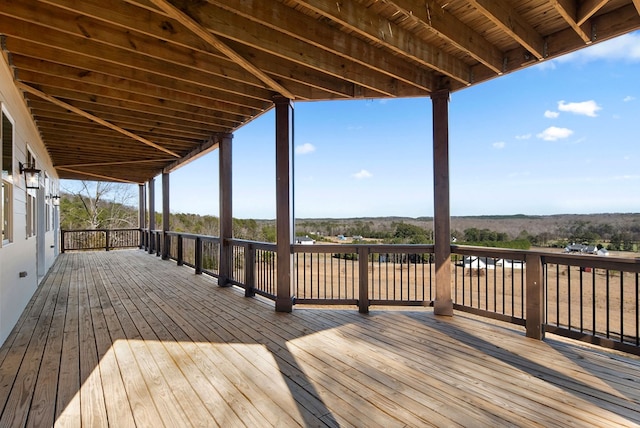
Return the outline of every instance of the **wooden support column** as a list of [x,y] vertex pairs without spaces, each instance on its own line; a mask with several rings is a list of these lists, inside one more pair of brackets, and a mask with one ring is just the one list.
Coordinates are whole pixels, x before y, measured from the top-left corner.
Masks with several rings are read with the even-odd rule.
[[149,230],[148,241],[148,253],[153,255],[155,242],[153,231],[156,229],[155,216],[155,179],[153,178],[148,181],[148,209],[149,213],[148,226]]
[[140,241],[139,248],[142,249],[145,244],[145,233],[143,230],[146,226],[146,204],[145,185],[140,183],[139,188],[139,221],[140,237]]
[[433,151],[434,173],[434,225],[435,281],[436,287],[434,309],[436,315],[453,316],[453,305],[451,295],[451,255],[450,232],[450,203],[449,180],[449,153],[448,116],[449,89],[435,91],[431,94],[433,114]]
[[291,181],[293,177],[293,164],[291,158],[292,154],[293,136],[292,130],[293,124],[293,107],[290,99],[278,95],[274,100],[276,108],[276,188],[277,268],[277,287],[276,312],[291,312],[293,306],[291,288],[291,275],[292,261],[291,248],[293,236],[293,202]]
[[169,256],[170,236],[166,233],[170,231],[170,176],[168,172],[162,172],[162,203],[163,201],[162,210],[162,241],[161,256],[163,260],[167,260]]
[[[219,146],[219,211],[219,232],[220,244],[219,249],[220,253],[218,286],[228,286],[232,284],[228,283],[232,273],[231,269],[232,263],[232,247],[229,240],[233,238],[232,195],[232,134],[226,134],[220,139]],[[252,267],[248,266],[245,268],[249,269]]]
[[526,336],[532,338],[540,340],[544,339],[544,300],[543,273],[542,257],[538,254],[526,254]]

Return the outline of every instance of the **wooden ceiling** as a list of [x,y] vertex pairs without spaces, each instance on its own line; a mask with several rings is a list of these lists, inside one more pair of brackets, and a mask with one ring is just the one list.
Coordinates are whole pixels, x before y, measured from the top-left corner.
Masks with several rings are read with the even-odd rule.
[[199,154],[215,148],[221,136],[234,131],[273,106],[273,97],[279,94],[298,101],[338,99],[430,96],[431,91],[447,88],[454,91],[640,28],[640,0],[164,0],[0,0],[0,30],[3,53],[15,72],[16,84],[23,92],[60,178],[109,180],[141,183]]

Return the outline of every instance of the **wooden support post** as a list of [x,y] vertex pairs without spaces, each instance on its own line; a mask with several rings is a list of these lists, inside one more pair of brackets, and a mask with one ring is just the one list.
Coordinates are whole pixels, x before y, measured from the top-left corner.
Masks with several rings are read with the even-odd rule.
[[184,263],[183,252],[183,237],[181,234],[177,236],[177,265],[181,267]]
[[232,247],[229,240],[233,238],[232,195],[232,141],[233,135],[227,134],[220,139],[219,148],[219,211],[219,232],[220,236],[219,255],[219,267],[218,286],[230,286],[229,279],[231,278],[232,254]]
[[156,228],[155,217],[155,179],[153,178],[148,181],[148,200],[149,220],[148,218],[149,225],[148,254],[154,254],[154,244],[155,240],[153,236],[153,232]]
[[162,236],[161,255],[163,260],[167,260],[169,256],[170,236],[166,233],[170,231],[170,176],[168,172],[163,172],[162,177],[162,203],[163,201],[162,209]]
[[63,230],[60,231],[61,247],[61,252],[64,253],[66,248],[65,247],[65,231]]
[[369,293],[368,295],[369,287],[369,248],[363,246],[358,248],[359,281],[359,296],[358,300],[359,312],[364,314],[369,313]]
[[197,236],[195,240],[195,274],[202,274],[203,270],[203,242],[200,236]]
[[532,338],[540,340],[544,339],[544,286],[542,258],[539,254],[526,254],[526,265],[526,336]]
[[276,245],[277,257],[277,294],[275,308],[277,312],[291,312],[293,306],[291,288],[291,275],[292,261],[291,248],[293,236],[293,202],[291,181],[293,177],[293,167],[291,159],[293,140],[292,130],[293,124],[293,107],[290,100],[282,96],[274,97],[275,104],[276,136],[276,223],[277,241]]
[[250,243],[244,247],[245,255],[244,259],[245,267],[245,297],[251,297],[255,296],[255,250],[253,245]]
[[146,206],[145,202],[146,202],[145,188],[144,184],[139,184],[139,218],[140,240],[139,247],[140,249],[144,248],[144,230],[146,226]]
[[450,215],[449,172],[449,152],[448,113],[449,89],[435,91],[431,95],[433,110],[433,151],[434,173],[434,243],[436,296],[434,304],[434,314],[439,315],[453,316],[453,304],[451,296],[451,268]]

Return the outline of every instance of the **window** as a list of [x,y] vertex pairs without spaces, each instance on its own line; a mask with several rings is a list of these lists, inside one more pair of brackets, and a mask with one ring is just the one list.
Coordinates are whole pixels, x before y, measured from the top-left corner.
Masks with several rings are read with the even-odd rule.
[[[26,189],[26,236],[27,238],[35,236],[37,232],[37,205],[36,201],[37,191],[36,189]],[[32,153],[27,149],[27,164],[36,167],[35,159]]]
[[13,131],[13,123],[3,108],[1,112],[2,120],[0,128],[0,137],[2,144],[0,147],[0,152],[2,159],[2,176],[1,180],[2,186],[0,203],[2,204],[1,210],[2,230],[2,244],[12,242],[13,238],[13,190],[14,176],[13,153],[13,142],[14,138]]

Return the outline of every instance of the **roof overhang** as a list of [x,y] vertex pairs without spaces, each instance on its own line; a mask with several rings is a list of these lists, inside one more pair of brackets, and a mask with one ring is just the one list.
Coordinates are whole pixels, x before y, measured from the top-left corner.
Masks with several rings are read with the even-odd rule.
[[215,143],[273,107],[273,97],[281,95],[298,101],[364,98],[425,97],[440,89],[458,90],[640,28],[640,0],[579,1],[575,0],[351,0],[252,0],[242,1],[134,0],[23,0],[1,2],[0,25],[4,55],[15,71],[16,83],[23,93],[60,178],[102,180],[140,183],[216,147]]

